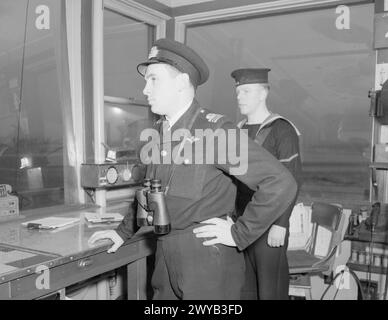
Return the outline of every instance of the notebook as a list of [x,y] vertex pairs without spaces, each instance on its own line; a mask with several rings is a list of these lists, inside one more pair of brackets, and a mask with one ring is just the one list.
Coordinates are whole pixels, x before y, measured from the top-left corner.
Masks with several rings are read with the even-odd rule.
[[54,229],[63,227],[80,221],[80,218],[75,218],[53,217],[46,217],[48,218],[39,219],[26,222],[23,222],[22,225],[29,228],[36,229]]
[[120,222],[123,220],[123,216],[121,214],[117,213],[107,213],[101,214],[93,212],[85,212],[85,218],[87,222],[94,223],[107,223]]

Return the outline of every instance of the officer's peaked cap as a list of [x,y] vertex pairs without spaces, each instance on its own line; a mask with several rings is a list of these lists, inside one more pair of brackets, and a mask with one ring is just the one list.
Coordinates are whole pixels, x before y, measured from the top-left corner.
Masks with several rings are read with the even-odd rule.
[[137,67],[138,72],[144,77],[147,68],[150,64],[163,63],[171,65],[183,73],[187,73],[188,74],[193,85],[196,87],[206,82],[209,76],[209,69],[204,61],[194,50],[182,43],[164,38],[156,41],[150,51],[147,61],[140,63]]
[[268,82],[268,74],[271,69],[265,68],[246,68],[244,69],[239,69],[235,70],[231,73],[231,77],[235,80],[237,86],[245,84],[259,83],[260,84],[267,84]]

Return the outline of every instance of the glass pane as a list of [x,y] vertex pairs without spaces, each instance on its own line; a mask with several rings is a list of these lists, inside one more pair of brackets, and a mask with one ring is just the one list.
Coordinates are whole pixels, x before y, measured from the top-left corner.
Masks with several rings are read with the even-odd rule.
[[105,103],[105,124],[106,144],[111,148],[117,150],[130,150],[134,156],[139,149],[140,145],[140,136],[142,129],[149,128],[152,126],[151,121],[151,115],[149,107],[145,106],[127,105],[120,105]]
[[[60,18],[60,0],[29,0],[27,22],[26,17],[27,1],[2,0],[1,5],[0,36],[2,40],[0,46],[0,183],[10,184],[19,197],[19,205],[21,209],[26,209],[63,204],[64,200],[63,159],[63,126],[60,95],[58,82],[59,76],[57,66],[59,59],[58,51],[60,35],[57,23]],[[39,5],[46,7],[38,10]]]
[[104,10],[104,85],[105,95],[109,96],[124,97],[128,98],[131,97],[140,100],[145,100],[142,91],[144,87],[144,81],[137,71],[136,67],[138,63],[142,62],[147,58],[150,47],[154,39],[154,27],[144,23],[108,10]]
[[367,200],[369,192],[368,169],[370,150],[371,121],[368,115],[369,107],[368,90],[374,86],[374,75],[375,53],[372,48],[374,11],[373,4],[350,6],[350,29],[341,30],[337,29],[335,8],[331,9],[318,10],[191,27],[187,29],[187,44],[199,52],[209,64],[211,75],[209,80],[198,92],[200,102],[205,106],[217,112],[226,114],[237,122],[239,117],[233,88],[235,83],[229,74],[235,69],[246,67],[268,67],[272,69],[269,75],[271,88],[268,103],[269,108],[293,121],[302,133],[301,139],[304,180],[302,195],[324,198]]

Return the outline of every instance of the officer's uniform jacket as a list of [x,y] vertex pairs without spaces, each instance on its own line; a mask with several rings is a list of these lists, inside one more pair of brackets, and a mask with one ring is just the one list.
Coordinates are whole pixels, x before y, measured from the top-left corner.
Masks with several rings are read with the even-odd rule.
[[[246,135],[224,116],[212,114],[207,110],[200,107],[195,99],[191,106],[171,128],[171,133],[180,128],[188,128],[194,116],[197,115],[190,131],[192,137],[186,137],[182,149],[192,150],[192,159],[181,157],[182,164],[152,164],[147,167],[147,177],[161,179],[164,189],[170,180],[166,197],[166,202],[171,221],[172,233],[182,230],[199,223],[207,219],[217,217],[224,218],[235,211],[236,187],[232,182],[229,170],[240,165],[231,163],[229,158],[223,159],[222,154],[227,151],[228,143],[244,157],[240,162],[247,162],[247,170],[243,174],[234,176],[239,180],[255,191],[251,202],[246,206],[244,215],[237,220],[231,229],[232,236],[241,251],[261,236],[280,216],[293,200],[297,191],[297,185],[291,174],[267,151],[245,136],[247,143],[246,149],[240,151],[240,140],[239,135]],[[215,148],[215,161],[211,164],[206,164],[206,141],[196,136],[196,129],[210,129],[225,133],[226,138],[225,143],[219,144],[221,149],[217,148],[217,143],[210,149],[212,154]],[[169,157],[169,153],[179,147],[180,141],[171,141],[171,151],[169,149],[170,142],[165,140],[156,146],[162,157]],[[125,240],[133,234],[132,223],[125,218],[116,231]],[[227,133],[230,128],[238,133],[234,140]],[[162,134],[167,135],[163,127],[163,122],[159,121],[157,126]],[[193,164],[195,155],[203,160],[203,164]],[[203,148],[197,148],[198,140],[203,140]]]

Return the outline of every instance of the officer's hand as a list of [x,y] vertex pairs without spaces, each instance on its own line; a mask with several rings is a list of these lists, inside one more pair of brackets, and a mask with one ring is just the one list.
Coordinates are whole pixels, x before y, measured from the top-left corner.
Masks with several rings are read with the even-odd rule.
[[92,235],[88,241],[88,245],[92,245],[97,241],[103,239],[109,239],[113,242],[113,246],[108,249],[107,251],[108,253],[112,253],[116,252],[119,247],[124,243],[123,239],[121,238],[115,230],[106,230],[104,231],[100,231],[96,232]]
[[269,232],[267,242],[270,247],[279,247],[284,245],[286,232],[286,228],[276,225],[272,225]]
[[213,239],[204,241],[203,245],[207,246],[211,246],[217,244],[223,244],[229,246],[235,247],[236,245],[231,233],[231,228],[234,223],[232,219],[228,215],[227,220],[217,218],[213,218],[200,222],[209,225],[199,227],[194,229],[193,231],[197,238],[215,238]]

